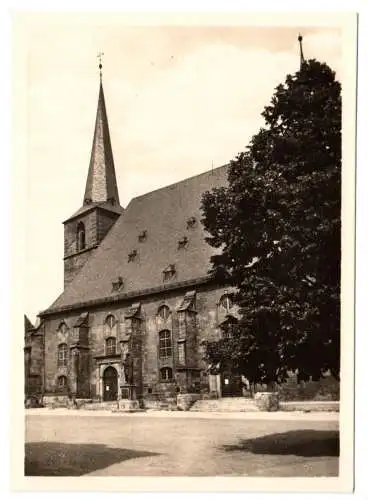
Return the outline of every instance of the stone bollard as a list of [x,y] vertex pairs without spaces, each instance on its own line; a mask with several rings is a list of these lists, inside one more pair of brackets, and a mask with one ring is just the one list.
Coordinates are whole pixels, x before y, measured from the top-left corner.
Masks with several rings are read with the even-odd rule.
[[268,411],[266,412],[275,411],[279,411],[279,394],[276,392],[257,392],[254,397],[254,401],[257,407],[261,411]]
[[190,408],[194,403],[196,400],[200,399],[200,395],[196,394],[184,393],[186,394],[178,394],[177,397],[177,408],[180,410],[184,411],[188,411]]

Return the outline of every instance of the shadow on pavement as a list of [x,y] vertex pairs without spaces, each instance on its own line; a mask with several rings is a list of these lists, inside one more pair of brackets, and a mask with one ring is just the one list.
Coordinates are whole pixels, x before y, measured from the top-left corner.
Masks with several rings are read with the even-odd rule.
[[102,469],[114,464],[131,459],[158,455],[158,453],[128,449],[115,448],[111,448],[101,444],[79,444],[51,442],[35,442],[25,444],[25,476],[78,476]]
[[249,452],[254,454],[285,455],[294,455],[304,457],[339,457],[339,431],[297,430],[288,432],[272,434],[252,439],[242,440],[237,444],[233,445],[225,445],[221,447],[225,451],[240,451]]

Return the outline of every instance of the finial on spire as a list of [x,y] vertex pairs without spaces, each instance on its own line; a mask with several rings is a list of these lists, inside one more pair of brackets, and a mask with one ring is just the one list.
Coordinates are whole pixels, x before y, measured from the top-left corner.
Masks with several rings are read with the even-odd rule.
[[102,81],[102,58],[104,54],[103,52],[99,52],[97,55],[97,57],[99,60],[99,69],[100,77],[100,81]]
[[300,69],[305,62],[305,60],[303,52],[302,42],[303,38],[301,34],[299,34],[298,39],[298,40],[300,47]]

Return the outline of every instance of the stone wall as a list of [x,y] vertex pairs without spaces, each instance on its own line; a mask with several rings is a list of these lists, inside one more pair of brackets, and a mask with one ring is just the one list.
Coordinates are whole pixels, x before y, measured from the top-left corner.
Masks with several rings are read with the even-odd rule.
[[[208,376],[201,358],[201,341],[207,339],[215,339],[219,334],[217,327],[219,315],[218,310],[218,302],[224,290],[214,288],[207,285],[198,289],[193,311],[185,311],[180,327],[177,309],[182,305],[186,290],[173,291],[142,299],[140,303],[140,318],[133,327],[126,317],[131,309],[132,301],[114,305],[98,306],[88,310],[88,362],[83,369],[89,375],[79,386],[80,397],[102,398],[102,378],[104,369],[108,366],[116,367],[119,387],[124,380],[124,376],[120,362],[120,353],[125,339],[130,338],[129,350],[134,353],[135,366],[134,381],[137,385],[138,397],[142,394],[143,398],[153,398],[164,399],[176,397],[178,390],[182,393],[190,392],[193,386],[201,386],[204,391],[208,390]],[[82,311],[77,311],[48,317],[45,322],[46,337],[45,348],[46,392],[56,392],[58,376],[67,375],[68,381],[73,382],[73,368],[71,351],[66,368],[57,366],[57,349],[59,344],[63,343],[67,344],[69,351],[75,343],[74,325]],[[159,358],[159,333],[162,329],[171,331],[173,349],[172,355],[164,359]],[[112,336],[116,338],[117,351],[116,356],[108,357],[105,350],[106,339]],[[185,365],[179,365],[178,350],[178,339],[186,341],[186,356]],[[167,367],[172,368],[174,378],[170,381],[164,381],[160,376],[160,369]],[[157,315],[161,305],[167,305],[171,312],[166,320]],[[111,314],[117,321],[111,330],[106,324],[106,319]],[[66,324],[66,329],[59,328],[62,323]]]
[[43,389],[44,352],[43,337],[42,331],[33,330],[32,332],[28,333],[26,341],[27,346],[25,350],[25,397],[42,393]]
[[[64,225],[64,287],[70,283],[93,254],[95,249],[103,239],[117,219],[119,215],[113,212],[102,210],[97,207],[96,208],[81,216],[65,222]],[[77,249],[77,238],[78,224],[82,222],[85,228],[85,247],[82,251]]]

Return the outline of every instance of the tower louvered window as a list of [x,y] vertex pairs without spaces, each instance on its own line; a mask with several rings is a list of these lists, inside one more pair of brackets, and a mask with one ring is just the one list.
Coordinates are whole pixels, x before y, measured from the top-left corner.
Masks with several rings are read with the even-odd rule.
[[84,222],[79,222],[78,226],[77,227],[77,251],[79,251],[84,250],[86,245],[85,238],[85,227],[83,223]]

